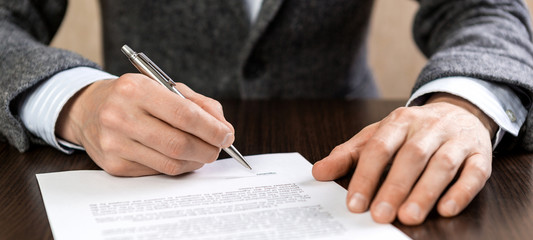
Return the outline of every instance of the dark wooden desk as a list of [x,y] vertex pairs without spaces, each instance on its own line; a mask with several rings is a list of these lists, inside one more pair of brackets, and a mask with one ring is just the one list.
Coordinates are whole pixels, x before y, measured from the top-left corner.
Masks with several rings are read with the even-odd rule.
[[[315,162],[328,154],[332,148],[348,139],[365,126],[384,117],[393,109],[403,104],[399,101],[277,101],[273,102],[255,101],[229,101],[223,103],[227,119],[234,124],[237,140],[234,145],[245,155],[280,152],[299,152],[311,162]],[[492,176],[485,187],[464,212],[455,218],[442,218],[433,212],[421,226],[407,227],[395,221],[394,225],[415,239],[531,239],[533,235],[533,154],[521,153],[508,153],[495,155]],[[83,169],[99,169],[86,154],[78,152],[72,155],[65,155],[49,147],[35,147],[29,152],[22,154],[12,147],[4,143],[0,143],[0,239],[52,239],[51,232],[35,175],[39,173]],[[349,176],[338,181],[342,186],[347,187]]]

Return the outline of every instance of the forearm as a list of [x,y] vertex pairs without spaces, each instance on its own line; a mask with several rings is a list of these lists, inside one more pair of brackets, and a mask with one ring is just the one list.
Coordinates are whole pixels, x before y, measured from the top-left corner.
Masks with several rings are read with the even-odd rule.
[[36,4],[30,1],[22,0],[0,1],[0,73],[0,102],[3,107],[0,111],[0,139],[8,141],[20,151],[26,151],[29,147],[31,141],[40,141],[28,133],[19,119],[15,105],[21,95],[29,89],[60,71],[79,66],[86,66],[97,67],[97,65],[74,53],[46,46],[51,39],[60,23],[66,6],[66,1],[48,1],[44,3]]
[[[530,78],[533,74],[533,46],[531,42],[531,34],[528,11],[523,2],[518,0],[503,0],[499,1],[481,0],[420,0],[421,5],[413,26],[415,39],[419,47],[429,59],[428,63],[421,73],[414,87],[414,92],[424,85],[437,79],[452,77],[469,77],[506,85],[515,90],[515,94],[524,94],[520,96],[523,106],[530,107],[530,100],[533,95],[533,83]],[[525,148],[533,149],[533,139],[527,140],[523,135],[517,138]],[[521,131],[522,134],[531,131],[532,118],[528,117],[522,127],[527,131]]]
[[19,115],[24,125],[31,133],[40,138],[50,145],[64,152],[69,152],[72,150],[65,146],[55,133],[56,131],[56,126],[61,127],[61,123],[57,123],[58,118],[61,111],[72,97],[81,90],[95,81],[116,78],[117,77],[99,70],[85,67],[79,67],[60,72],[33,89],[23,96],[18,107],[19,111]]

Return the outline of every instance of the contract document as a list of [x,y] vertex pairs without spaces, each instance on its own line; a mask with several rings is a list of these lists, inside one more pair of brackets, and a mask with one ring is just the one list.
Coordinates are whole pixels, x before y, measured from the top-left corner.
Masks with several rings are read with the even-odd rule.
[[219,160],[191,173],[178,176],[114,177],[102,171],[92,170],[36,174],[54,238],[58,240],[65,239],[251,239],[257,240],[266,239],[409,239],[406,235],[391,225],[375,223],[368,212],[361,214],[355,214],[348,211],[345,201],[347,191],[334,182],[318,182],[311,175],[312,165],[298,153],[253,155],[245,157],[252,167],[253,171],[244,168],[232,159]]

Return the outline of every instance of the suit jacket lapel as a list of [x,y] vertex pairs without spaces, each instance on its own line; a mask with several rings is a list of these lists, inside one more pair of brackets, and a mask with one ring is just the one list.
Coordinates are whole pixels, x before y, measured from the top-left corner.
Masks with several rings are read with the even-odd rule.
[[248,58],[257,42],[260,37],[261,37],[265,30],[272,21],[276,15],[282,4],[285,0],[263,0],[263,2],[255,23],[251,26],[249,35],[243,46],[239,59],[240,59],[241,67],[243,67]]

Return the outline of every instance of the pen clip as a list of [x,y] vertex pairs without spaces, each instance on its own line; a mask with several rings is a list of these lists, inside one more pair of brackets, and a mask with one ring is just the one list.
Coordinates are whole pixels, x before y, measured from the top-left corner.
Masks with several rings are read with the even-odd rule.
[[175,86],[175,82],[165,73],[153,62],[143,53],[137,53],[137,57],[139,58],[152,68],[155,71],[165,80],[168,85],[167,87],[170,88]]

